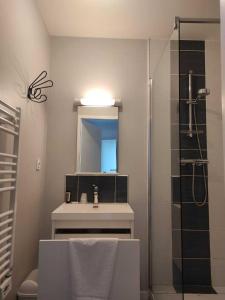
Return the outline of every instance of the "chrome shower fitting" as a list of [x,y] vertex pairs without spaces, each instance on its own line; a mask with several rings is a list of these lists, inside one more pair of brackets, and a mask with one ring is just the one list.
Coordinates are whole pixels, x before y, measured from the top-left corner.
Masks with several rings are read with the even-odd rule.
[[193,103],[192,94],[192,76],[193,72],[194,71],[190,70],[188,76],[188,80],[189,84],[188,86],[189,94],[189,98],[187,104],[188,102],[189,108],[189,122],[188,135],[189,137],[193,137],[193,130],[192,113],[192,107]]
[[[196,205],[200,207],[204,206],[207,203],[208,195],[207,185],[206,170],[205,168],[209,162],[207,159],[181,159],[180,163],[185,166],[187,164],[191,164],[192,166],[192,197],[193,201]],[[195,178],[196,180],[196,167],[199,167],[202,166],[203,173],[204,187],[204,195],[203,199],[197,199],[195,193],[196,183]]]
[[[197,95],[196,99],[193,99],[193,91],[192,82],[193,72],[191,69],[188,74],[188,88],[189,94],[188,101],[186,102],[189,106],[189,121],[187,134],[191,139],[193,136],[193,134],[198,133],[193,130],[193,105],[195,105],[199,102],[197,101],[209,95],[210,93],[210,89],[204,88],[199,89]],[[195,111],[195,106],[194,109]],[[196,124],[195,125],[197,128]]]
[[210,89],[204,88],[200,89],[199,88],[198,93],[196,101],[197,100],[199,99],[207,96],[210,95]]
[[[204,98],[210,94],[210,90],[206,88],[199,89],[197,95],[196,99],[193,99],[192,96],[193,92],[192,87],[192,77],[193,72],[190,70],[188,75],[189,83],[189,98],[187,102],[189,106],[189,121],[187,134],[191,139],[193,136],[193,134],[196,134],[197,143],[200,156],[200,159],[196,160],[189,160],[189,163],[193,164],[192,165],[192,197],[195,204],[200,207],[205,205],[207,203],[208,193],[207,186],[206,171],[205,166],[208,162],[208,160],[203,159],[202,146],[201,148],[200,138],[199,136],[201,132],[198,127],[198,124],[196,114],[196,106],[198,103],[198,101]],[[202,166],[204,185],[205,193],[204,198],[200,200],[196,199],[195,190],[195,180],[196,166]],[[193,124],[195,127],[195,131],[193,131]]]

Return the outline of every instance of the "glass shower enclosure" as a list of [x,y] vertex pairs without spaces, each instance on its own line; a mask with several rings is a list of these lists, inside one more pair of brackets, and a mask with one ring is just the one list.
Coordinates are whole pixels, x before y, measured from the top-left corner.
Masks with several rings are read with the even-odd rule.
[[218,19],[189,19],[176,17],[174,30],[169,40],[150,40],[150,73],[152,80],[151,115],[151,197],[150,220],[151,260],[151,285],[152,297],[157,300],[172,299],[195,299],[196,295],[203,299],[207,293],[211,297],[221,294],[225,296],[225,205],[222,134],[221,74],[220,51],[220,25]]

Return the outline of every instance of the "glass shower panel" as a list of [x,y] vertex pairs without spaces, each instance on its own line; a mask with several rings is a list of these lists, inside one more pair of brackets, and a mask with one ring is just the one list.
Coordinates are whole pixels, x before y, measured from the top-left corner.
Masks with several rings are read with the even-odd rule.
[[203,299],[205,294],[212,294],[225,292],[225,251],[221,250],[225,248],[225,206],[222,133],[221,77],[220,46],[220,24],[212,24],[184,23],[180,22],[180,41],[179,45],[180,51],[180,114],[179,121],[180,143],[180,160],[181,166],[180,170],[182,210],[182,242],[183,264],[183,288],[185,294],[197,294]]
[[180,179],[179,144],[179,71],[179,31],[175,30],[171,36],[170,40],[150,40],[150,71],[152,79],[152,95],[151,99],[152,105],[151,138],[151,245],[151,289],[155,300],[162,300],[166,299],[175,300],[183,300],[182,287],[182,259],[181,226]]

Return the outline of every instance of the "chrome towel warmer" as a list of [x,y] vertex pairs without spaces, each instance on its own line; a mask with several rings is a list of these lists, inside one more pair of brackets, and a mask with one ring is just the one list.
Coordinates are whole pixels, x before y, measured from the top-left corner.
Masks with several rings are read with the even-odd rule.
[[[17,180],[18,157],[19,145],[20,122],[21,114],[20,108],[16,108],[0,100],[0,150],[2,151],[3,147],[8,150],[0,153],[0,200],[4,200],[5,206],[0,208],[0,299],[4,299],[11,289],[13,266],[14,248],[16,213],[16,202]],[[5,145],[3,145],[2,139],[6,141]],[[9,139],[11,143],[7,143]]]

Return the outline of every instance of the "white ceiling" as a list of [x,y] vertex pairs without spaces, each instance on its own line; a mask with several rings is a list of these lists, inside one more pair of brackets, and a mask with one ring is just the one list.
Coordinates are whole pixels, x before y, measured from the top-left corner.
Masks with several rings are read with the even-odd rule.
[[50,35],[61,36],[88,37],[123,38],[167,38],[172,31],[175,16],[198,18],[202,18],[219,17],[219,0],[36,0]]

